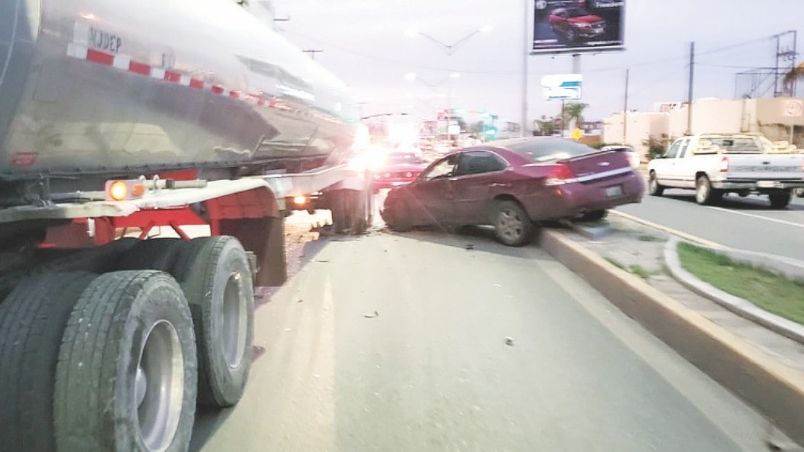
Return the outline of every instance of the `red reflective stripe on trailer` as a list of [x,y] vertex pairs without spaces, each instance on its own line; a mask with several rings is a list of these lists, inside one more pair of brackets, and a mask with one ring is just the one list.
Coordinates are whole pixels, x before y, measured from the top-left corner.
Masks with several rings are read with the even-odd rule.
[[129,62],[129,71],[135,73],[143,75],[150,75],[151,69],[149,65],[133,61]]
[[205,201],[208,216],[213,222],[218,220],[272,217],[277,217],[279,214],[274,198],[268,189],[261,188],[251,190],[221,197]]
[[204,85],[204,81],[200,79],[191,78],[189,86],[192,88],[201,89],[203,89]]
[[235,90],[233,90],[229,92],[229,97],[235,98],[239,98],[240,96],[240,92]]
[[181,78],[181,74],[177,72],[168,70],[165,73],[164,80],[172,82],[179,82]]
[[211,92],[215,94],[223,94],[224,90],[223,86],[219,85],[213,85],[211,88]]
[[87,49],[87,60],[97,63],[107,65],[112,65],[114,62],[114,55],[102,52],[92,49]]

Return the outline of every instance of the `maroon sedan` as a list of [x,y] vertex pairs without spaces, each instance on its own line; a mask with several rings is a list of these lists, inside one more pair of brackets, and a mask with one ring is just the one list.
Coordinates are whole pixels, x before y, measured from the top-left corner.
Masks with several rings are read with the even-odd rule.
[[413,182],[423,170],[426,165],[420,154],[413,152],[397,152],[389,154],[386,165],[374,172],[373,187],[375,191],[380,189],[398,187]]
[[434,162],[411,184],[391,190],[386,199],[382,215],[389,227],[398,231],[409,230],[412,226],[438,224],[452,226],[492,224],[498,239],[506,245],[520,246],[530,242],[535,221],[576,218],[599,219],[605,216],[606,210],[619,205],[641,202],[645,187],[642,179],[632,166],[627,152],[619,149],[600,151],[566,139],[546,137],[507,140],[462,150]]

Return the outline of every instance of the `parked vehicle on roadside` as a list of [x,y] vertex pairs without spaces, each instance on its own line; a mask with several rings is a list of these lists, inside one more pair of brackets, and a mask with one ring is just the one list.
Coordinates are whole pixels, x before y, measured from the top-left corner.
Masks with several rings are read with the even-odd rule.
[[804,188],[804,154],[792,147],[772,142],[760,135],[750,134],[702,134],[677,139],[664,155],[651,161],[649,165],[649,193],[654,196],[661,196],[665,188],[686,188],[696,190],[696,201],[701,205],[714,204],[727,193],[736,193],[742,196],[761,194],[768,195],[772,208],[784,208],[790,203],[794,190]]
[[493,225],[499,240],[508,246],[522,246],[530,241],[535,221],[579,218],[590,220],[603,219],[608,209],[624,204],[641,202],[644,191],[644,181],[631,166],[627,153],[620,150],[599,151],[573,141],[549,137],[530,137],[494,142],[456,152],[434,162],[411,184],[391,190],[386,199],[382,215],[389,227],[398,231],[405,231],[415,226],[436,224],[452,226],[475,225]]
[[570,42],[574,42],[580,39],[588,39],[595,38],[604,34],[606,29],[606,24],[605,20],[598,16],[590,13],[582,8],[576,7],[569,8],[558,8],[552,11],[548,18],[548,22],[554,32],[563,37]]

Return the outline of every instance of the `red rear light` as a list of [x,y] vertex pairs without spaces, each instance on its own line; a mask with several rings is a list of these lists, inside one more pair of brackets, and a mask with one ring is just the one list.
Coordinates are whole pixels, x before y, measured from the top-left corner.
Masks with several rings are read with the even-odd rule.
[[727,156],[723,156],[720,163],[720,167],[719,168],[720,172],[728,172],[729,170],[729,161]]
[[565,163],[560,163],[553,166],[549,173],[545,182],[545,185],[550,186],[561,185],[574,182],[575,180],[575,175],[570,167]]

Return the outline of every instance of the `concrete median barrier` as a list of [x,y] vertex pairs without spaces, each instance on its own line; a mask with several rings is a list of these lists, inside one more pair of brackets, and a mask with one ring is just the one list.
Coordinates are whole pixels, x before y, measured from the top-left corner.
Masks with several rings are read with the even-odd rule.
[[584,279],[626,314],[637,321],[690,362],[760,411],[778,428],[800,444],[804,444],[804,375],[777,362],[764,353],[652,287],[640,279],[612,265],[598,255],[575,242],[562,231],[545,230],[540,237],[541,246],[557,260]]

